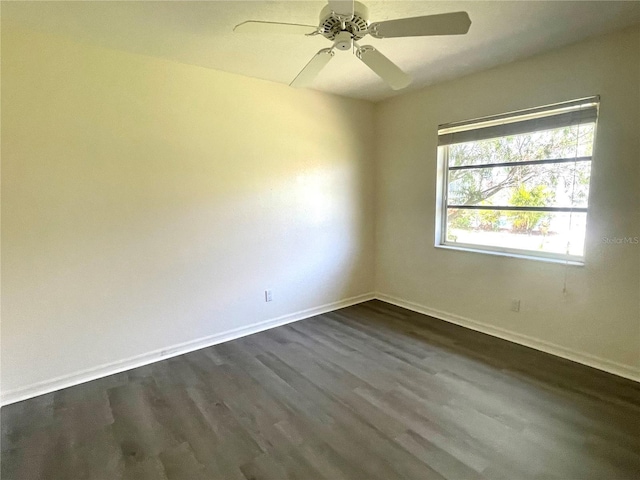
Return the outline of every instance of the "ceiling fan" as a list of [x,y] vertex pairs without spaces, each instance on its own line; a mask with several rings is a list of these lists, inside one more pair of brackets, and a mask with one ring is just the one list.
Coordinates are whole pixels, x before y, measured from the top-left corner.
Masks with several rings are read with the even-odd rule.
[[402,89],[411,83],[411,77],[371,45],[359,45],[357,42],[367,35],[380,39],[385,38],[421,36],[466,34],[470,28],[471,20],[466,12],[458,12],[407,18],[370,23],[368,9],[362,3],[352,0],[329,0],[327,5],[321,10],[319,26],[299,24],[249,20],[235,26],[234,31],[239,33],[298,34],[309,36],[321,35],[333,42],[333,47],[321,49],[307,64],[290,84],[294,87],[309,87],[315,78],[335,54],[335,49],[346,51],[352,49],[355,55],[394,90]]

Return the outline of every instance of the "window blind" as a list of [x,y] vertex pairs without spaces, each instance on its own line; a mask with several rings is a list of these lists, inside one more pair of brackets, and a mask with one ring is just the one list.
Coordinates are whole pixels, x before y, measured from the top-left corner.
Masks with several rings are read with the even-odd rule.
[[597,120],[599,96],[569,102],[504,114],[468,121],[440,125],[438,129],[438,146],[443,146],[519,134],[552,129],[593,122]]

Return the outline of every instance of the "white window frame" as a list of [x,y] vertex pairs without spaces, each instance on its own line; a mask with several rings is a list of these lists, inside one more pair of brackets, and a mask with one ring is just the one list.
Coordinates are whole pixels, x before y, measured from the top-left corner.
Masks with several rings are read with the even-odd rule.
[[[435,247],[454,250],[512,257],[582,266],[585,262],[585,256],[556,253],[513,248],[481,245],[447,241],[447,208],[450,207],[447,200],[449,165],[448,158],[449,144],[437,146],[437,166]],[[519,119],[541,119],[571,110],[576,105],[589,105],[595,109],[595,121],[596,125],[590,162],[592,165],[595,155],[595,147],[600,96],[595,96],[577,100],[519,111],[467,121],[447,124],[438,126],[439,139],[442,132],[448,133],[458,131],[468,133],[481,128],[492,127],[499,129],[503,126],[518,122]],[[585,212],[588,218],[589,210],[588,206],[584,208],[574,208],[571,210]],[[537,131],[534,129],[529,132]]]

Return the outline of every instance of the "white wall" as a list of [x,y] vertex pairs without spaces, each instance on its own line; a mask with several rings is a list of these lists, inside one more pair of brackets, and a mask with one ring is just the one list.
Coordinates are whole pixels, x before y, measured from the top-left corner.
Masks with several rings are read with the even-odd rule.
[[[126,53],[102,49],[2,25],[2,384],[4,400],[64,384],[65,377],[96,368],[149,352],[371,292],[373,288],[373,104],[307,91],[297,91],[287,86]],[[273,288],[274,302],[266,304],[263,291]]]
[[[603,242],[603,237],[639,237],[640,229],[640,29],[634,28],[394,98],[376,105],[378,151],[376,190],[377,203],[376,230],[377,289],[383,298],[475,328],[541,348],[640,379],[640,244],[612,245]],[[585,267],[577,267],[434,248],[437,125],[600,94],[601,105],[592,174]],[[520,314],[509,312],[510,301],[517,298],[522,301]],[[568,296],[563,296],[563,280],[567,274]]]

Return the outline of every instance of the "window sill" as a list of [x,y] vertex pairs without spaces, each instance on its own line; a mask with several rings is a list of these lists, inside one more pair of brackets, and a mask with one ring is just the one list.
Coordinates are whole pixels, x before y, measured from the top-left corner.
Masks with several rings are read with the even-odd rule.
[[506,257],[545,262],[566,265],[577,266],[581,267],[585,265],[584,261],[540,256],[523,253],[519,253],[504,251],[484,249],[485,248],[477,248],[462,246],[457,246],[442,244],[436,244],[435,247],[440,249],[478,253]]

